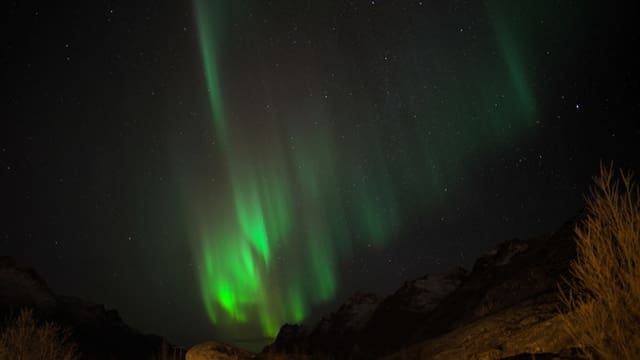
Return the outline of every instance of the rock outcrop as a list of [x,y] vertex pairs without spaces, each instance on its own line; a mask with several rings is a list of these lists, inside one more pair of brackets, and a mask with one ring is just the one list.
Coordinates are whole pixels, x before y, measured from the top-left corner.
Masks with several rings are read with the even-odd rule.
[[375,353],[383,353],[389,350],[405,345],[407,338],[424,324],[425,318],[448,296],[460,286],[467,276],[467,272],[461,268],[456,268],[446,273],[432,274],[407,282],[394,293],[385,299],[376,310],[370,321],[366,326],[361,337],[359,347]]
[[314,329],[309,333],[306,328],[300,325],[287,324],[282,327],[274,343],[265,349],[264,353],[270,353],[305,354],[303,353],[341,354],[345,355],[350,352],[353,344],[378,307],[380,300],[376,295],[368,293],[357,293],[351,297],[335,312],[323,317]]
[[186,360],[240,360],[253,359],[255,358],[255,354],[248,352],[227,344],[213,341],[198,344],[190,348],[186,354]]

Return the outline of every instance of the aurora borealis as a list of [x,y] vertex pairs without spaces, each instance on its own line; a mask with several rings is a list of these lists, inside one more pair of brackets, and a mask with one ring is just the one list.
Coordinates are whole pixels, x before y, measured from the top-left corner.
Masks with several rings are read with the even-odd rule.
[[634,170],[640,166],[635,148],[640,143],[638,57],[633,51],[639,43],[634,4],[607,5],[576,1],[440,0],[310,1],[214,0],[123,2],[73,2],[67,4],[10,2],[3,13],[2,79],[9,91],[0,110],[0,200],[9,210],[0,223],[0,255],[8,254],[39,271],[57,293],[75,295],[117,309],[125,321],[144,332],[161,334],[184,346],[213,338],[256,350],[270,342],[284,322],[312,324],[358,290],[387,294],[411,278],[457,266],[472,267],[474,259],[509,237],[527,238],[548,232],[579,212],[586,189],[602,158]]
[[[308,78],[305,84],[281,82],[272,74],[236,78],[236,74],[225,73],[226,44],[239,41],[228,24],[235,22],[232,6],[226,1],[197,0],[196,7],[203,72],[210,105],[211,129],[220,159],[209,166],[225,169],[225,177],[205,189],[197,185],[193,198],[210,191],[212,201],[195,205],[194,257],[200,257],[200,280],[203,302],[212,321],[230,328],[238,324],[259,322],[264,336],[274,337],[282,323],[303,321],[312,306],[334,299],[338,285],[337,263],[361,246],[385,247],[394,233],[415,208],[433,207],[447,201],[447,179],[462,176],[464,164],[489,146],[516,140],[535,130],[536,103],[527,72],[533,65],[524,61],[526,51],[513,34],[520,30],[505,17],[502,5],[489,2],[488,11],[494,38],[477,51],[487,52],[495,45],[499,54],[472,65],[475,53],[451,65],[456,74],[468,70],[462,81],[440,79],[444,74],[434,74],[445,88],[423,90],[417,84],[434,82],[432,76],[420,73],[420,67],[381,55],[380,61],[392,61],[398,64],[383,65],[384,76],[365,76],[358,78],[378,85],[360,92],[338,93],[340,106],[329,100],[329,90],[318,86],[322,76]],[[259,114],[241,111],[246,105],[227,101],[229,82],[248,89],[263,84],[262,100],[271,97],[274,110]],[[332,75],[332,81],[343,83],[350,80],[341,78],[359,72],[357,62]],[[460,101],[434,103],[435,91],[456,95]],[[285,85],[300,94],[288,94],[285,101],[273,96]],[[414,48],[413,61],[423,64],[429,55]],[[325,64],[313,64],[314,60],[294,58],[298,62],[322,68]],[[482,98],[488,87],[490,92],[493,98]],[[406,84],[406,77],[418,80],[413,84]],[[358,119],[354,126],[349,117]],[[467,104],[461,99],[475,99]]]

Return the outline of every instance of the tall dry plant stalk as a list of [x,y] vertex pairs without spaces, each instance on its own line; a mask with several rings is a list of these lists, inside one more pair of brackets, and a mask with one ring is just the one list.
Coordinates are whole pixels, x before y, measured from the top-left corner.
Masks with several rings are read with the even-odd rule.
[[150,360],[180,360],[184,358],[183,350],[175,347],[170,347],[168,343],[163,340],[160,349],[159,354],[152,356]]
[[79,356],[76,350],[76,346],[68,341],[69,335],[57,325],[48,322],[43,324],[38,324],[33,317],[33,313],[31,309],[23,309],[16,318],[8,322],[6,326],[1,330],[0,339],[0,360],[77,360]]
[[594,178],[595,183],[587,199],[586,216],[575,228],[577,251],[576,259],[570,264],[570,271],[573,279],[568,281],[568,290],[561,291],[561,299],[570,311],[563,316],[567,329],[587,357],[593,359],[640,360],[640,197],[637,184],[633,181],[631,173],[619,172],[619,177],[615,177],[612,165],[608,166],[600,165],[600,175]]

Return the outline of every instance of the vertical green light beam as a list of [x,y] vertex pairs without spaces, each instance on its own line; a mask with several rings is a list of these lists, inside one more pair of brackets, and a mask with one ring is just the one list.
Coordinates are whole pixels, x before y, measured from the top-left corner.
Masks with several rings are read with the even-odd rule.
[[505,15],[504,6],[514,6],[510,2],[495,0],[489,2],[489,9],[499,46],[504,58],[515,94],[518,107],[519,117],[522,125],[527,126],[531,125],[535,121],[536,111],[536,102],[534,93],[532,89],[527,71],[526,52],[527,48],[518,40],[517,36],[522,36],[523,31],[518,31],[513,24],[509,24],[509,20]]
[[201,53],[207,86],[208,96],[214,122],[216,134],[224,144],[226,137],[226,127],[219,75],[217,51],[218,45],[218,34],[221,28],[221,22],[222,18],[220,15],[222,8],[219,4],[223,1],[215,0],[206,1],[202,0],[196,0],[195,5],[196,9]]

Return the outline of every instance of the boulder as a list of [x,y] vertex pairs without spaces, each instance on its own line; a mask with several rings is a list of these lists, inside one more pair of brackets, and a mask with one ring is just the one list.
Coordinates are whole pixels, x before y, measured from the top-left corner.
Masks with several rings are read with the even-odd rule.
[[255,359],[255,354],[235,347],[224,343],[213,341],[197,344],[189,349],[186,354],[186,360],[236,360]]

